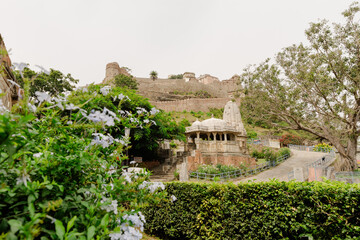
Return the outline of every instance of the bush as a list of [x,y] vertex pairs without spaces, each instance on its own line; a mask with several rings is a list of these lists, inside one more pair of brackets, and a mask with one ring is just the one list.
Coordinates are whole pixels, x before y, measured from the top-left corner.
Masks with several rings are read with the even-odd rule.
[[241,165],[240,167],[235,167],[230,165],[226,165],[218,164],[216,165],[200,165],[196,171],[197,172],[211,174],[216,174],[228,172],[233,171],[241,170],[242,169]]
[[300,137],[294,135],[288,134],[284,135],[283,134],[280,140],[280,144],[281,142],[284,146],[288,146],[289,144],[298,145],[302,145],[304,141],[304,139]]
[[248,139],[256,139],[257,137],[257,133],[254,131],[248,131],[247,134]]
[[131,76],[129,76],[122,74],[120,74],[114,77],[114,82],[115,86],[122,88],[126,88],[134,90],[137,90],[138,88],[138,83],[136,79]]
[[332,146],[329,145],[325,143],[322,143],[315,145],[313,149],[313,151],[318,152],[331,152],[333,150]]
[[[36,93],[39,102],[35,106],[26,101],[18,109],[27,114],[17,115],[6,113],[0,115],[0,239],[107,239],[112,235],[134,234],[141,238],[138,230],[144,222],[140,213],[141,208],[150,202],[157,201],[166,195],[152,191],[150,183],[144,182],[148,177],[147,173],[134,174],[123,171],[122,160],[126,158],[124,152],[129,142],[122,130],[128,120],[116,111],[112,113],[113,105],[108,101],[115,95],[124,99],[130,98],[114,89],[90,85],[89,89],[79,90],[67,99],[63,95],[52,99],[45,93]],[[148,121],[156,121],[157,114],[150,114],[155,111],[149,107],[136,109],[142,105],[137,105],[132,115],[133,121],[144,129],[149,129]],[[127,102],[120,99],[116,104],[115,110],[131,110],[125,108]],[[132,99],[131,104],[136,104],[137,100],[135,94],[129,95]],[[84,101],[85,94],[91,97]],[[123,224],[130,224],[125,229]],[[30,108],[34,113],[29,114]],[[98,110],[104,108],[102,113]]]
[[229,184],[166,183],[166,194],[175,196],[177,200],[173,202],[164,201],[159,204],[150,206],[143,211],[146,217],[145,231],[163,239],[298,239],[302,236],[309,236],[315,239],[348,239],[360,236],[360,186],[335,182],[281,182],[273,181],[265,183],[246,183],[237,185]]

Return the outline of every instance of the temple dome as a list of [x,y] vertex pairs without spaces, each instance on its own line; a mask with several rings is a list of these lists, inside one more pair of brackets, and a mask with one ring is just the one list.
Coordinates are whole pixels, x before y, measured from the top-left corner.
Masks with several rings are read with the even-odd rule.
[[211,119],[207,119],[201,122],[201,125],[205,127],[213,128],[214,127],[221,128],[225,128],[226,126],[226,122],[224,120],[215,118],[209,118]]

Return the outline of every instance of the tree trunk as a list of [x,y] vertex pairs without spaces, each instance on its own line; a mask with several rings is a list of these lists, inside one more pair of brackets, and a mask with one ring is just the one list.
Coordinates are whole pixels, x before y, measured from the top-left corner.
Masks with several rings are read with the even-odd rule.
[[344,155],[340,154],[341,164],[341,171],[353,171],[357,169],[358,168],[357,159],[356,161],[357,145],[357,138],[350,138],[348,141],[346,152],[346,155]]

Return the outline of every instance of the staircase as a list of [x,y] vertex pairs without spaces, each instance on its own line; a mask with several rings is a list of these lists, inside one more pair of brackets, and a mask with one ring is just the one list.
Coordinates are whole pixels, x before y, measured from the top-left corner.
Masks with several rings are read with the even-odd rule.
[[151,177],[150,175],[150,180],[153,182],[167,182],[175,180],[174,173],[176,169],[176,165],[183,162],[186,156],[183,152],[178,152],[177,155],[166,159],[164,163],[150,170],[152,173]]

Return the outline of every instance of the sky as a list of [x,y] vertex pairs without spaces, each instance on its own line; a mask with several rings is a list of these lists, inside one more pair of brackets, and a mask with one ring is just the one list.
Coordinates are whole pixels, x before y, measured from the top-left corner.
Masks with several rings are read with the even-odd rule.
[[80,80],[79,86],[93,83],[99,83],[104,79],[106,63],[116,62],[133,70],[132,75],[139,77],[149,77],[149,73],[153,70],[157,71],[160,78],[165,78],[169,75],[187,72],[193,72],[198,76],[202,74],[210,74],[217,77],[221,80],[228,79],[235,74],[240,74],[247,65],[260,63],[267,58],[271,58],[282,49],[293,44],[307,43],[304,31],[309,27],[309,23],[325,19],[331,22],[343,22],[342,13],[353,1],[343,0],[182,0],[0,0],[0,32],[8,49],[12,48],[10,57],[13,63],[26,62],[31,66],[40,65],[48,69],[53,68]]

